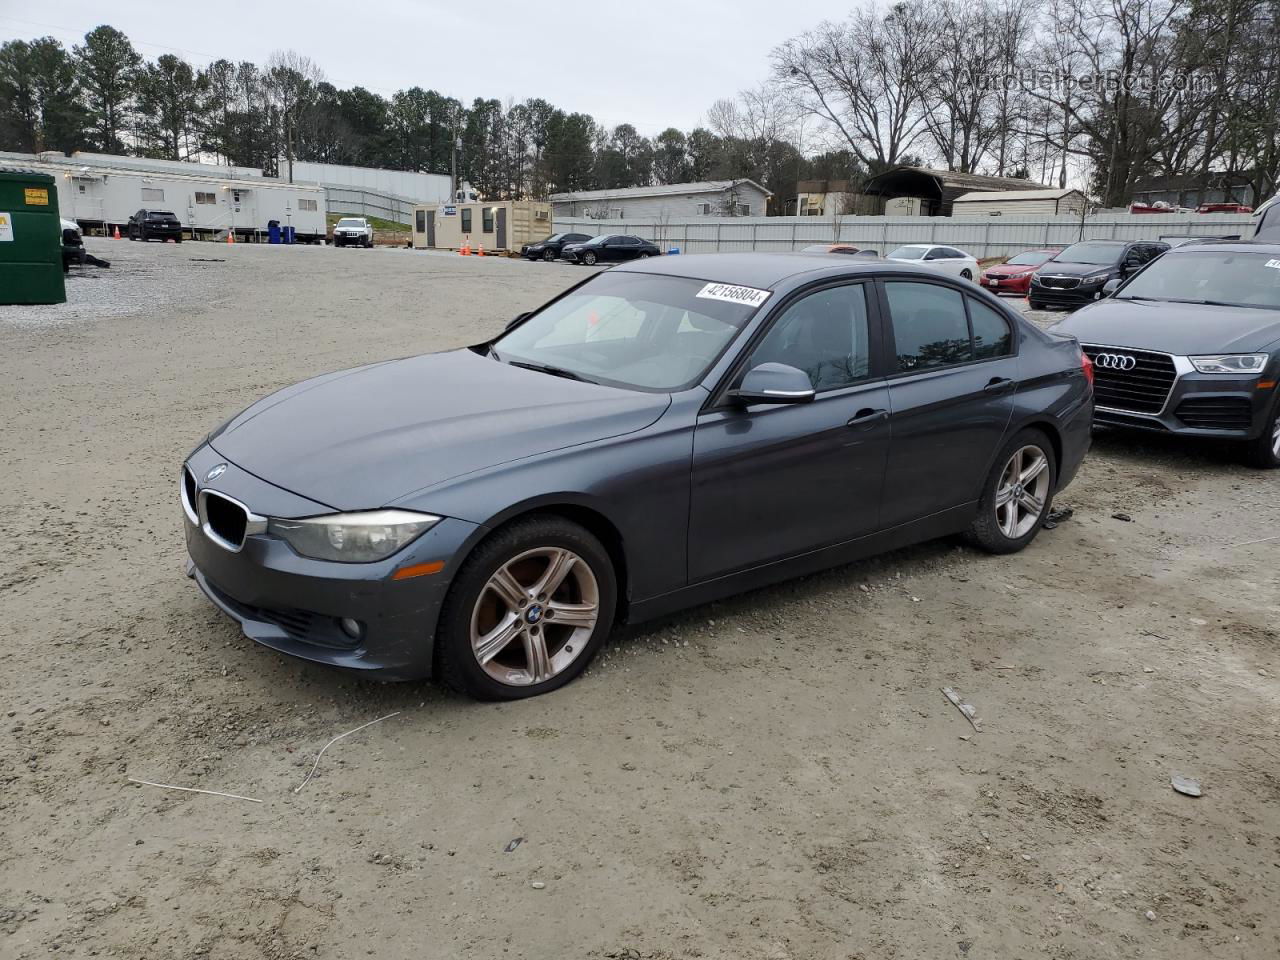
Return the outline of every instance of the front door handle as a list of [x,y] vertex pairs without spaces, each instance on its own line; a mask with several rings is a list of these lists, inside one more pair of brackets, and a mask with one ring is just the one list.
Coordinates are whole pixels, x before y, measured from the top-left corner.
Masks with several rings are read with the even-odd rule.
[[889,412],[885,409],[877,409],[865,408],[860,410],[851,418],[847,422],[847,426],[851,427],[868,426],[876,422],[887,419]]
[[996,377],[991,379],[987,385],[983,388],[984,392],[991,394],[1000,394],[1012,389],[1014,382],[1011,378]]

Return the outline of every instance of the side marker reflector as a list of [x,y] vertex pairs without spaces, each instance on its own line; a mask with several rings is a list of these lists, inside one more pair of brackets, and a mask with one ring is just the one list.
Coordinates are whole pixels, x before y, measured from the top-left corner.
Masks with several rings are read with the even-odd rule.
[[1257,385],[1258,390],[1275,388],[1277,381],[1272,380],[1270,381],[1259,381]]
[[403,580],[423,576],[432,575],[441,571],[445,565],[444,561],[433,561],[402,568],[393,573],[392,580]]

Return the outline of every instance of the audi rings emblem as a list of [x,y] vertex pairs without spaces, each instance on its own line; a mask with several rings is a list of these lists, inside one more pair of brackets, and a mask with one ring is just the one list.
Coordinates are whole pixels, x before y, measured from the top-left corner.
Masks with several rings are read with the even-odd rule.
[[1136,367],[1137,360],[1134,356],[1112,353],[1100,353],[1092,360],[1098,368],[1120,371],[1129,371]]

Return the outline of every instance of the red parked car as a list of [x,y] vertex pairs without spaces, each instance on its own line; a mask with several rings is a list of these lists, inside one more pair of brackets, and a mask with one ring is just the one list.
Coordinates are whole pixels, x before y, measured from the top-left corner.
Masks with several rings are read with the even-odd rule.
[[1020,253],[1004,263],[987,268],[980,275],[979,284],[995,293],[1010,293],[1025,296],[1029,292],[1030,279],[1035,270],[1061,251],[1057,249],[1044,249]]

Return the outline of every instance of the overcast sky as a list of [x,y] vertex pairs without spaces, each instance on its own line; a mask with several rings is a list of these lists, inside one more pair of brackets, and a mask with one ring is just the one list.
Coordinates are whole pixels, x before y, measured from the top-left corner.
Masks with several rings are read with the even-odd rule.
[[692,129],[713,102],[766,78],[773,45],[828,18],[840,18],[850,7],[817,0],[723,0],[564,2],[362,0],[211,0],[63,0],[36,4],[19,0],[0,0],[0,40],[54,35],[68,48],[96,25],[106,22],[127,34],[145,58],[176,52],[200,67],[218,57],[262,63],[273,50],[290,48],[313,58],[337,87],[363,86],[385,96],[414,85],[434,89],[468,103],[475,98],[542,97],[564,110],[586,112],[609,127],[627,121],[649,136],[669,126]]

